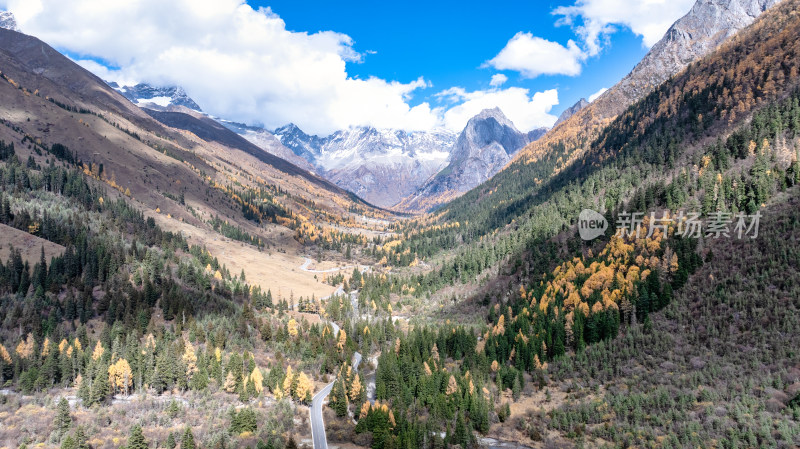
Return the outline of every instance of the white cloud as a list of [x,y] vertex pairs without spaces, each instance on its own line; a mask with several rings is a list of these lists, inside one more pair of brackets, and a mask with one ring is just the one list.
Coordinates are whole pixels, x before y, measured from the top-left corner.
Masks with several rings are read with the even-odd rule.
[[609,35],[615,31],[614,25],[621,25],[628,28],[634,33],[642,37],[644,45],[650,47],[657,42],[674,22],[687,13],[696,0],[644,0],[640,1],[618,0],[578,0],[574,5],[559,7],[554,10],[553,14],[563,16],[559,23],[573,26],[577,33],[583,38],[587,53],[591,56],[598,54],[606,43]]
[[498,73],[499,74],[494,74],[491,78],[490,82],[490,86],[494,87],[498,87],[508,81],[508,77],[506,75]]
[[605,87],[600,89],[599,90],[590,96],[589,96],[588,100],[590,103],[597,99],[598,98],[609,89]]
[[131,85],[135,85],[138,81],[132,78],[127,78],[123,72],[119,70],[113,70],[93,60],[75,60],[76,63],[85,69],[93,73],[102,79],[106,81],[118,83],[120,86]]
[[523,77],[534,78],[540,75],[555,75],[559,74],[573,76],[579,75],[581,71],[581,62],[587,57],[574,41],[569,40],[566,47],[558,43],[534,36],[530,33],[519,32],[509,40],[505,47],[492,59],[485,63],[499,70],[513,70],[521,73]]
[[[180,85],[210,114],[234,120],[276,127],[293,121],[308,132],[324,134],[353,125],[367,125],[417,130],[441,125],[443,111],[424,103],[411,107],[408,102],[414,92],[431,85],[422,78],[406,83],[375,78],[357,79],[347,75],[346,62],[361,60],[362,55],[355,51],[350,36],[330,31],[311,33],[287,31],[285,22],[268,8],[253,9],[242,0],[148,0],[126,1],[74,0],[0,0],[16,16],[23,31],[80,57],[80,64],[104,78],[130,83],[134,80],[161,85]],[[97,58],[120,70],[111,70],[87,58]]]
[[460,87],[454,87],[436,94],[441,100],[458,104],[448,109],[444,114],[444,123],[447,128],[456,131],[461,131],[469,119],[476,115],[484,109],[499,107],[520,131],[526,132],[538,127],[551,127],[558,117],[549,113],[553,106],[559,103],[557,90],[553,89],[531,95],[528,89],[517,87],[512,87],[505,89],[494,89],[469,92]]

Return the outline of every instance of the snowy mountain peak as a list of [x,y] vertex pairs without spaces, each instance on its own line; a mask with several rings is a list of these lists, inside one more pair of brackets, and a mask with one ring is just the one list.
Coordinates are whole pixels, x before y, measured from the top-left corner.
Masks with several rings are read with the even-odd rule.
[[20,31],[13,13],[6,11],[0,11],[0,28],[6,29],[19,32]]
[[484,120],[490,118],[494,118],[500,121],[509,121],[505,115],[499,107],[493,107],[495,108],[485,109],[471,119],[471,120]]
[[135,104],[140,105],[149,104],[164,108],[171,106],[183,106],[202,113],[200,106],[191,98],[187,94],[184,89],[178,86],[157,87],[144,83],[140,83],[134,86],[120,86],[115,82],[109,82],[108,85],[115,89]]

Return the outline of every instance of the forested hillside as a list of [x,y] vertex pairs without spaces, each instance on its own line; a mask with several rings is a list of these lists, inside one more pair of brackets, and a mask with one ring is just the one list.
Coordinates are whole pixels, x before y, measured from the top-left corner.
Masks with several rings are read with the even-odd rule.
[[[800,39],[800,0],[785,0],[712,54],[673,77],[611,121],[564,132],[535,157],[514,162],[494,178],[433,214],[394,222],[390,232],[382,228],[385,212],[333,193],[311,195],[292,177],[289,190],[258,175],[263,168],[255,158],[236,164],[199,145],[198,151],[145,144],[133,130],[122,133],[159,154],[142,153],[197,176],[202,190],[160,189],[163,172],[153,176],[156,193],[182,221],[140,202],[82,147],[80,152],[54,138],[46,142],[27,132],[33,127],[6,120],[0,134],[14,139],[0,143],[0,224],[12,235],[25,233],[40,239],[39,252],[10,247],[0,272],[0,447],[119,448],[292,448],[312,441],[307,419],[314,394],[332,383],[325,414],[329,442],[376,448],[465,448],[511,440],[532,447],[794,447],[800,444],[800,290]],[[106,121],[101,115],[37,95],[3,73],[2,91],[67,123]],[[278,237],[291,241],[306,263],[282,267],[269,281],[251,279],[250,271],[282,251]],[[599,211],[610,226],[594,240],[583,240],[576,223],[583,209]],[[220,257],[243,248],[270,257],[236,258],[245,268],[232,270]],[[335,268],[310,268],[310,253],[343,255]],[[269,286],[307,276],[308,295]],[[231,240],[194,239],[185,222]],[[639,229],[617,233],[617,226],[633,225],[631,212],[642,214]]]

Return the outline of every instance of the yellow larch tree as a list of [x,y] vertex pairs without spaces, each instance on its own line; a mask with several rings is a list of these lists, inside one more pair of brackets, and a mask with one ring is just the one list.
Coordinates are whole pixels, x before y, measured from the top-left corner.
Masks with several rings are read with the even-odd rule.
[[344,329],[340,329],[339,334],[337,345],[337,347],[340,352],[343,351],[346,344],[347,335]]
[[458,392],[458,385],[456,380],[452,373],[448,381],[448,385],[445,393],[449,396],[454,394]]
[[98,340],[95,346],[94,350],[92,354],[92,359],[95,361],[99,360],[103,355],[105,351],[105,350],[100,340]]
[[313,393],[313,384],[308,376],[304,372],[300,372],[298,376],[297,385],[295,393],[295,397],[300,401],[305,401],[310,400]]
[[108,367],[109,383],[115,392],[123,393],[127,395],[132,385],[132,371],[128,362],[124,359],[120,358],[113,364]]
[[48,337],[46,337],[42,344],[41,355],[41,356],[45,357],[49,354],[50,346],[50,341]]
[[182,358],[186,366],[186,375],[188,380],[191,380],[192,376],[196,373],[198,369],[197,364],[197,357],[193,346],[190,341],[185,341],[185,349]]
[[1,343],[0,346],[0,359],[2,359],[4,363],[9,364],[13,363],[9,353],[5,346],[4,347]]
[[298,326],[297,321],[293,318],[288,321],[287,325],[287,329],[291,337],[297,337],[298,333]]
[[263,375],[260,369],[256,365],[250,375],[250,379],[253,383],[255,387],[256,393],[261,393],[263,390]]
[[22,359],[26,359],[30,358],[33,353],[34,341],[32,334],[28,333],[26,340],[20,342],[17,346],[15,351]]
[[351,384],[349,395],[351,401],[355,402],[360,398],[361,392],[363,387],[360,381],[359,373],[356,373]]
[[289,367],[288,365],[285,375],[283,383],[283,392],[291,397],[292,394],[292,384],[294,380],[294,374],[290,365]]

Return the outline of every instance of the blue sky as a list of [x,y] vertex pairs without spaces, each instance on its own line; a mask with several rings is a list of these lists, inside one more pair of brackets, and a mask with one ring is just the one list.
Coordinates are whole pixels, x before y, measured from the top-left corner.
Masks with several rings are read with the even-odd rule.
[[601,54],[587,60],[579,76],[551,75],[528,79],[511,70],[500,71],[481,66],[498,53],[517,32],[529,32],[556,42],[566,42],[576,36],[569,26],[556,26],[556,19],[551,12],[559,6],[569,6],[570,2],[557,3],[506,1],[485,2],[427,1],[411,1],[398,4],[370,1],[323,2],[295,0],[249,2],[254,6],[269,7],[285,21],[289,30],[314,32],[332,30],[344,33],[353,38],[355,49],[360,52],[375,51],[365,55],[362,63],[348,63],[348,73],[364,78],[372,76],[409,82],[423,76],[434,85],[410,100],[413,105],[424,101],[435,102],[434,94],[445,87],[460,86],[469,90],[488,89],[493,73],[504,73],[508,78],[505,86],[522,86],[537,92],[558,87],[560,103],[551,110],[557,115],[583,97],[587,98],[602,88],[610,87],[629,72],[648,50],[641,38],[625,27],[620,27]]
[[273,129],[291,122],[310,133],[324,135],[353,125],[414,131],[445,128],[458,133],[470,118],[485,108],[499,107],[521,131],[552,125],[559,113],[579,100],[611,86],[628,73],[671,24],[689,10],[695,0],[563,0],[559,3],[527,2],[382,1],[220,0],[0,0],[0,8],[13,12],[22,31],[41,38],[105,80],[126,84],[145,82],[156,85],[180,85],[210,115]]

